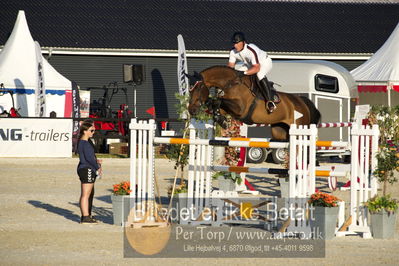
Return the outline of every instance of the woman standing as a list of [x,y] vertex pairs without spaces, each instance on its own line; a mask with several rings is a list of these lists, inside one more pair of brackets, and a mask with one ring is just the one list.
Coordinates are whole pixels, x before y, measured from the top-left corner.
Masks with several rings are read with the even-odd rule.
[[80,127],[78,142],[77,151],[80,160],[77,168],[77,172],[81,182],[81,194],[80,198],[81,220],[81,224],[94,224],[98,222],[91,216],[92,205],[94,196],[94,184],[98,175],[101,175],[102,170],[100,162],[96,158],[93,145],[90,139],[94,135],[95,129],[94,124],[88,121],[84,121]]

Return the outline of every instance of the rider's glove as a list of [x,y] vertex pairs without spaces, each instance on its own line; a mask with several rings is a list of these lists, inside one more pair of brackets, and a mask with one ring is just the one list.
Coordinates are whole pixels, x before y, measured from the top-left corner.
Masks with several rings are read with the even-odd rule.
[[242,78],[243,77],[245,76],[245,72],[243,71],[237,71],[238,77]]

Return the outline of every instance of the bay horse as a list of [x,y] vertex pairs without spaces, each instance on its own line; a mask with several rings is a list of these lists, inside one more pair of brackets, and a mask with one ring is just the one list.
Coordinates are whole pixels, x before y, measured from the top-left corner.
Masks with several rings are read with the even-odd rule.
[[[215,105],[209,95],[210,89],[214,87],[216,91],[215,95],[218,102],[216,109],[220,107],[222,115],[228,113],[235,119],[243,122],[247,124],[271,124],[272,140],[288,141],[289,137],[289,128],[291,124],[303,125],[316,124],[320,123],[321,115],[311,100],[305,97],[281,92],[277,92],[281,101],[277,104],[277,108],[272,113],[268,113],[265,107],[265,102],[255,91],[259,88],[255,76],[239,75],[239,72],[227,66],[212,66],[200,72],[201,80],[196,83],[190,90],[190,96],[188,109],[190,114],[195,116],[203,105],[212,105],[215,109]],[[301,113],[303,116],[294,121],[294,111]],[[219,110],[212,110],[215,115]]]

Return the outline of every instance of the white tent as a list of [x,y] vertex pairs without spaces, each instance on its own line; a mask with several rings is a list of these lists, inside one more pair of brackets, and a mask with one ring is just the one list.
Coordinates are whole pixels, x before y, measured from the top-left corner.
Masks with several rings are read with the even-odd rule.
[[371,57],[364,63],[352,71],[351,72],[358,85],[358,90],[360,94],[360,99],[362,102],[362,96],[363,96],[372,102],[369,103],[385,104],[389,106],[399,103],[399,29],[399,23],[390,36],[381,48]]
[[[15,25],[11,34],[0,54],[0,83],[3,83],[5,88],[13,91],[16,108],[20,108],[20,114],[23,116],[35,116],[35,92],[38,86],[38,75],[35,43],[29,30],[24,11],[19,11]],[[55,111],[58,117],[70,117],[72,108],[71,99],[71,82],[59,73],[49,64],[45,58],[42,58],[43,62],[44,84],[46,91],[46,116],[48,117],[50,112]],[[9,97],[0,96],[0,107],[5,110],[9,110],[12,104]]]

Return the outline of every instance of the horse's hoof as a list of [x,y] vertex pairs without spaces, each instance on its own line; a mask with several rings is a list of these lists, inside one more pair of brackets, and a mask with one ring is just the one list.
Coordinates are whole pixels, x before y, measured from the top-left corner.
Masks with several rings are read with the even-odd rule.
[[228,123],[225,121],[220,121],[216,122],[224,129],[227,129],[228,127]]
[[228,124],[225,118],[223,117],[217,117],[216,119],[215,117],[215,120],[223,129],[227,129],[228,128]]

